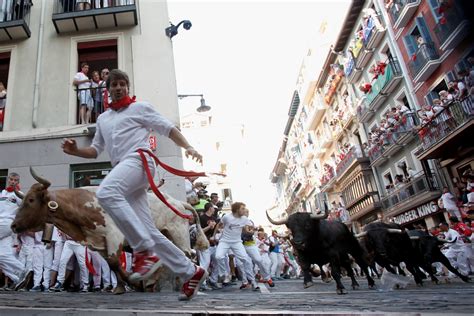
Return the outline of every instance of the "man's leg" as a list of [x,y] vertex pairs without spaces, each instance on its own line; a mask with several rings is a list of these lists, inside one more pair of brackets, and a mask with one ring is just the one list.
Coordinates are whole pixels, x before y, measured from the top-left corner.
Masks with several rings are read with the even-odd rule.
[[36,245],[33,249],[33,269],[34,273],[33,282],[33,289],[39,289],[43,275],[43,264],[44,260],[43,255],[43,245]]
[[[177,275],[184,280],[187,280],[192,277],[196,269],[194,265],[185,255],[182,251],[178,248],[157,229],[150,212],[147,193],[146,186],[129,194],[126,198],[130,205],[135,211],[147,231],[150,235],[155,244],[151,249],[157,254],[161,261]],[[141,178],[142,180],[146,178],[143,170]]]
[[85,253],[86,249],[85,246],[79,244],[75,244],[72,249],[77,260],[79,267],[79,268],[81,283],[80,285],[81,289],[87,288],[89,284],[89,272],[87,268],[86,263]]
[[59,286],[57,290],[59,290],[64,282],[65,278],[67,265],[73,254],[72,246],[71,242],[65,242],[64,245],[61,255],[59,263],[58,270],[57,283],[59,283]]
[[226,261],[228,261],[228,257],[227,254],[230,248],[230,244],[227,243],[221,240],[217,246],[215,254],[215,258],[217,262],[218,276],[221,277],[225,277],[226,275]]
[[253,288],[257,287],[255,279],[255,276],[253,272],[253,266],[251,258],[248,256],[246,251],[242,243],[240,242],[232,244],[231,248],[234,253],[235,257],[242,262],[244,268],[242,269],[242,273],[243,283],[246,283],[251,282],[251,284],[255,287]]

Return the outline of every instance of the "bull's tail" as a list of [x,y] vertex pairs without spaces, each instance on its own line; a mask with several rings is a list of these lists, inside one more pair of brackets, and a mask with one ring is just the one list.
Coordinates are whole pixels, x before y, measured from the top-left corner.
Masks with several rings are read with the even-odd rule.
[[184,205],[185,209],[191,211],[195,219],[196,227],[196,240],[195,249],[200,250],[204,250],[209,248],[209,243],[206,236],[203,231],[201,225],[199,216],[195,209],[188,203],[184,202],[183,202],[183,207]]

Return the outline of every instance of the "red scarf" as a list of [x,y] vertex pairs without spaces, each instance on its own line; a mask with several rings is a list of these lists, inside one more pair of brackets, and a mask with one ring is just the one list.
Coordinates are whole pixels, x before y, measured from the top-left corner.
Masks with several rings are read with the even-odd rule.
[[20,191],[20,189],[19,185],[16,185],[16,187],[10,186],[6,187],[6,191],[9,192],[14,192],[15,190]]
[[135,96],[131,98],[127,95],[128,96],[125,96],[119,100],[115,102],[110,103],[109,106],[112,109],[116,111],[120,109],[128,107],[131,104],[135,102],[136,98]]

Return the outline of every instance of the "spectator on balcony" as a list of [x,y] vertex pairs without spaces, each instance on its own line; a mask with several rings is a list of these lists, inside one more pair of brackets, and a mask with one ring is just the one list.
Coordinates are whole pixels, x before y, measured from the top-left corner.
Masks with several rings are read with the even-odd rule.
[[112,102],[109,94],[107,89],[106,88],[106,82],[110,72],[108,68],[104,68],[103,70],[102,68],[101,75],[102,82],[100,85],[100,92],[101,90],[103,109],[104,111],[108,109],[110,103]]
[[91,9],[91,0],[76,0],[76,10],[80,11],[84,10],[88,10]]
[[97,121],[97,117],[103,112],[103,95],[101,86],[102,86],[106,83],[101,80],[101,79],[98,71],[94,71],[93,70],[92,75],[91,87],[94,105],[95,118]]
[[411,182],[416,176],[417,174],[415,170],[414,170],[410,167],[408,167],[407,170],[408,175],[406,179],[407,182]]
[[444,105],[448,104],[454,100],[454,95],[445,90],[441,90],[439,93],[440,100],[441,100]]
[[80,107],[79,113],[80,119],[80,124],[86,124],[90,123],[91,113],[93,106],[93,101],[90,88],[91,88],[91,81],[87,75],[89,71],[89,65],[86,63],[81,63],[81,71],[77,73],[74,77],[73,84],[77,86],[79,103]]
[[424,39],[421,35],[419,35],[416,37],[416,41],[419,48],[427,43],[425,41]]
[[3,110],[5,108],[6,104],[7,90],[4,85],[3,82],[0,82],[0,110]]
[[443,206],[446,210],[449,213],[450,217],[454,216],[458,218],[461,218],[461,214],[457,205],[457,200],[447,187],[443,187],[443,193],[441,197],[442,202]]

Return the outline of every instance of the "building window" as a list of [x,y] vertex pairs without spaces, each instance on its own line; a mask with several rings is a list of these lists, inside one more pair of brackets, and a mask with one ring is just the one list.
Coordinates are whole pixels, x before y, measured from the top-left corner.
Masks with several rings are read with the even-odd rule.
[[8,170],[2,169],[4,170],[0,170],[0,191],[6,188],[8,174]]
[[99,186],[102,181],[112,168],[110,163],[106,163],[84,164],[75,165],[71,165],[71,182],[70,187],[75,188],[86,186]]
[[[81,64],[86,63],[89,65],[87,76],[92,81],[83,85],[75,87],[78,95],[77,102],[77,124],[81,124],[81,106],[83,107],[82,103],[86,102],[87,112],[90,112],[90,121],[87,123],[95,123],[98,117],[104,110],[104,102],[103,97],[104,89],[97,88],[97,84],[104,79],[102,75],[102,70],[106,69],[110,70],[118,68],[118,54],[117,39],[107,39],[109,40],[104,40],[85,42],[81,42],[77,44],[78,60],[78,64],[77,66],[78,72],[81,72]],[[94,80],[93,74],[98,71],[98,81]]]
[[385,187],[387,193],[390,193],[394,187],[393,177],[392,176],[391,171],[388,171],[383,174],[383,179]]
[[8,81],[10,62],[10,58],[11,52],[0,53],[0,131],[3,131],[5,113],[6,109],[7,93]]
[[227,174],[227,164],[221,164],[220,167],[221,173],[223,174]]
[[430,0],[428,1],[431,11],[431,12],[436,22],[438,23],[439,19],[443,16],[439,12],[440,3],[439,5],[440,0]]

